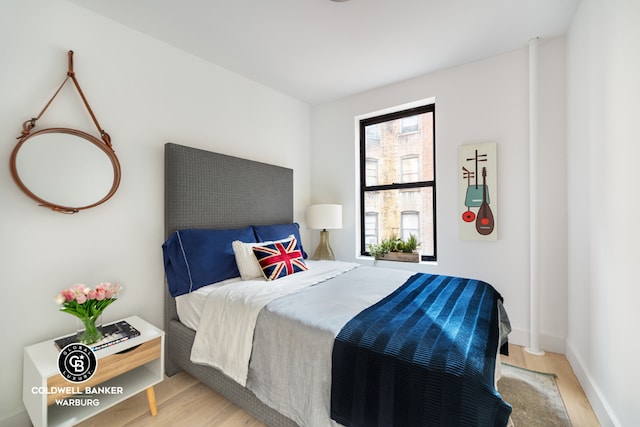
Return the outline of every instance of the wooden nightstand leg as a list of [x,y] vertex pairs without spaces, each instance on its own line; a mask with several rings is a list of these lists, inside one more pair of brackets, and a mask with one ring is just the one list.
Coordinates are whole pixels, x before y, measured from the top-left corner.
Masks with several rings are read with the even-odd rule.
[[157,414],[157,408],[154,388],[153,386],[146,389],[146,392],[149,405],[151,414],[152,416],[156,416]]

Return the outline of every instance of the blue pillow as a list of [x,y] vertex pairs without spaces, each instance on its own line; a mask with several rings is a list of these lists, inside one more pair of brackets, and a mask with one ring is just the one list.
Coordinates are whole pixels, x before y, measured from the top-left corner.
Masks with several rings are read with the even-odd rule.
[[245,242],[256,242],[252,226],[240,229],[191,229],[179,230],[173,233],[162,246],[165,271],[170,292],[173,297],[188,293],[207,285],[231,278],[240,276],[232,246],[233,240],[239,240]]
[[298,243],[298,246],[302,253],[305,260],[307,255],[303,248],[299,230],[299,223],[288,223],[286,224],[253,226],[255,232],[255,236],[258,242],[265,242],[286,239],[289,235],[294,235]]

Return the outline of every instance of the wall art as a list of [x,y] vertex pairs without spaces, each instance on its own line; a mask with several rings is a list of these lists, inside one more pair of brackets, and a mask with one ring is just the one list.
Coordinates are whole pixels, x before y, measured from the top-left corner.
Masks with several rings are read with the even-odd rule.
[[459,150],[459,222],[460,238],[464,240],[497,240],[498,211],[497,206],[497,150],[496,143],[491,142],[487,143],[461,146]]

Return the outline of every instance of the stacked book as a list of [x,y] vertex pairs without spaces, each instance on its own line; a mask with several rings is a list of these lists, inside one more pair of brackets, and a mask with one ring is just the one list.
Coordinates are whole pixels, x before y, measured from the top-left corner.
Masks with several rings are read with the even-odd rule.
[[[93,351],[112,346],[116,344],[140,335],[140,332],[132,326],[127,321],[120,321],[115,323],[103,326],[101,328],[103,335],[103,339],[95,343],[88,345]],[[80,342],[78,338],[80,333],[54,340],[55,345],[58,350],[61,350],[69,344]]]

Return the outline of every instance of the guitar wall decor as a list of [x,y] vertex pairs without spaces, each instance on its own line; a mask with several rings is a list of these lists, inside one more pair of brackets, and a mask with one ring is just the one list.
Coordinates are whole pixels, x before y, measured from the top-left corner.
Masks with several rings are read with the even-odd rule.
[[496,143],[486,143],[460,147],[459,160],[462,173],[460,183],[461,212],[460,217],[460,234],[462,239],[489,240],[497,240],[496,223],[496,188],[497,184],[496,177]]
[[482,235],[488,235],[493,231],[494,227],[494,220],[493,216],[488,200],[488,192],[486,182],[486,167],[482,167],[482,172],[483,182],[482,186],[483,192],[482,202],[478,211],[477,217],[475,222],[477,232]]

